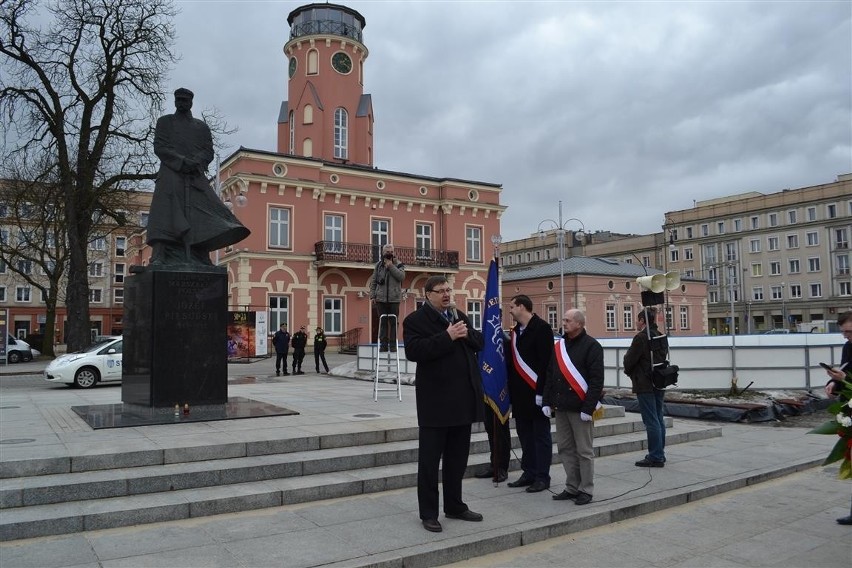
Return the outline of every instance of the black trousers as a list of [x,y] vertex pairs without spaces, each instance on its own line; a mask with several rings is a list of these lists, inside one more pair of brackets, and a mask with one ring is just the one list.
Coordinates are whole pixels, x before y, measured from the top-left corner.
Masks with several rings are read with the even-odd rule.
[[484,402],[485,408],[484,419],[483,423],[488,436],[490,452],[490,460],[492,471],[495,463],[498,469],[508,471],[509,461],[510,463],[511,439],[510,427],[508,419],[504,425],[499,420],[490,405]]
[[294,349],[293,356],[293,363],[292,361],[294,371],[301,370],[302,363],[304,359],[305,355],[305,351],[302,347],[301,349]]
[[316,351],[315,349],[314,354],[316,372],[319,373],[320,369],[320,360],[321,360],[326,373],[328,373],[329,369],[325,356],[324,351]]
[[375,307],[378,316],[387,315],[392,315],[397,317],[387,317],[379,319],[379,327],[378,334],[380,345],[397,344],[397,330],[399,310],[399,303],[376,302]]
[[542,414],[540,417],[528,418],[524,419],[515,417],[516,430],[522,449],[522,458],[521,463],[524,475],[535,481],[550,482],[550,469],[552,461],[553,447],[550,420]]
[[281,371],[282,361],[283,363],[283,368],[284,372],[287,372],[287,359],[289,350],[284,351],[276,351],[276,364],[275,362],[276,372]]
[[439,465],[442,465],[442,474],[444,513],[459,514],[469,509],[462,499],[462,481],[467,465],[470,446],[471,424],[457,426],[443,427],[419,427],[419,448],[417,486],[420,519],[437,519],[439,510],[439,493],[438,489]]

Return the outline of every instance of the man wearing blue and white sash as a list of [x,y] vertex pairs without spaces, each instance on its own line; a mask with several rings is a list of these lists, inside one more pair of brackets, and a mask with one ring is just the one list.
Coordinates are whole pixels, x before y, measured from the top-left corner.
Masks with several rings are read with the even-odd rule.
[[553,500],[573,500],[578,505],[585,505],[592,501],[594,482],[593,415],[597,409],[603,392],[604,372],[603,349],[599,342],[586,333],[584,312],[576,309],[565,311],[563,319],[564,336],[555,343],[554,356],[548,369],[544,390],[542,411],[547,415],[554,414],[556,423],[556,441],[559,455],[566,474],[565,490],[553,496]]
[[521,465],[523,472],[519,479],[508,484],[509,487],[525,487],[528,493],[540,492],[550,487],[550,468],[552,460],[552,442],[549,418],[541,411],[544,380],[539,381],[546,373],[552,357],[554,340],[553,331],[549,324],[532,312],[532,300],[527,295],[516,295],[510,301],[509,310],[516,323],[511,332],[508,348],[507,366],[508,384],[513,416],[522,451]]

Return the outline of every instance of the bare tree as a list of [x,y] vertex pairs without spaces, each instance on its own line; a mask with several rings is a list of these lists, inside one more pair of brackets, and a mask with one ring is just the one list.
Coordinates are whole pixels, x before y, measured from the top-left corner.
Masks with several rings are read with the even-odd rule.
[[[43,345],[34,346],[46,355],[54,355],[54,333],[57,307],[68,258],[66,239],[67,229],[64,222],[63,198],[60,187],[50,179],[38,178],[18,170],[6,163],[3,169],[14,174],[8,179],[0,182],[0,199],[7,210],[4,226],[0,228],[0,255],[10,271],[41,293],[41,299],[46,305],[45,330]],[[40,167],[39,171],[48,176],[53,171],[47,167]]]
[[153,179],[156,166],[151,149],[154,123],[163,106],[163,84],[177,56],[172,52],[175,34],[172,22],[176,14],[172,0],[52,0],[43,7],[34,0],[1,0],[0,5],[0,128],[3,134],[3,160],[37,155],[28,162],[51,163],[54,169],[58,204],[62,207],[67,228],[68,272],[65,298],[68,314],[66,341],[70,352],[84,347],[90,342],[89,293],[87,247],[96,229],[109,221],[119,226],[128,222],[122,208],[123,199],[143,181]]

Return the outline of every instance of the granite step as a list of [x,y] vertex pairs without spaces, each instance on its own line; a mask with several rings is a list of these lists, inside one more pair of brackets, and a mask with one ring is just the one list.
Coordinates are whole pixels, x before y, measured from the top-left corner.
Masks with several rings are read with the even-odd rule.
[[[415,460],[401,463],[386,464],[237,483],[222,484],[141,494],[62,502],[5,509],[0,520],[0,540],[5,541],[199,517],[315,501],[338,497],[368,494],[395,489],[410,488],[416,485],[417,465]],[[607,435],[595,438],[595,453],[600,457],[641,450],[647,445],[644,432],[634,423],[632,432]],[[667,434],[667,444],[672,445],[721,436],[721,427],[680,421]],[[487,449],[470,455],[468,475],[488,462]],[[132,475],[138,468],[122,468],[118,474]],[[482,433],[474,444],[488,448]],[[511,466],[514,470],[518,465],[516,458]]]
[[[275,454],[196,461],[190,461],[148,466],[11,478],[5,480],[0,488],[0,509],[152,493],[230,484],[349,470],[417,461],[417,440],[410,440]],[[595,423],[595,437],[600,438],[642,430],[642,423],[632,416],[617,416]],[[487,436],[483,431],[471,435],[471,455],[488,452]],[[513,436],[513,448],[519,448],[519,441]]]

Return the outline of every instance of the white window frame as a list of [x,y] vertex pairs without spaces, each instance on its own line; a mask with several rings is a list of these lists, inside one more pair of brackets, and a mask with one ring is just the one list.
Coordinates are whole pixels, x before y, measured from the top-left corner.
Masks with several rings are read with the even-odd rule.
[[761,250],[761,243],[760,239],[751,239],[750,242],[750,252],[753,253],[759,253]]
[[466,225],[465,230],[466,258],[467,262],[482,262],[482,236],[483,228],[480,226],[470,225]]
[[483,332],[483,315],[482,306],[483,304],[481,300],[468,300],[466,303],[466,313],[473,328]]
[[606,331],[617,331],[616,322],[616,304],[605,304],[605,313]]
[[323,314],[324,330],[327,335],[341,335],[343,332],[343,325],[344,321],[343,314],[343,302],[344,298],[339,296],[325,296],[323,299]]
[[807,246],[810,247],[815,246],[819,246],[819,233],[815,231],[811,232],[806,232]]
[[798,249],[799,245],[798,234],[791,234],[786,236],[787,249]]
[[808,257],[808,273],[818,272],[822,271],[821,270],[821,261],[820,257]]
[[762,301],[764,298],[763,286],[754,286],[752,289],[752,301]]
[[623,306],[622,314],[623,318],[623,330],[633,330],[634,328],[633,305],[627,304]]
[[788,258],[788,274],[797,274],[801,272],[800,258]]
[[416,257],[419,259],[431,259],[433,256],[433,226],[431,223],[415,222],[415,239]]
[[268,247],[278,249],[291,249],[291,236],[290,238],[292,210],[287,207],[274,207],[270,206],[267,215],[268,223]]
[[334,158],[344,160],[348,159],[348,132],[349,126],[348,113],[344,107],[339,107],[335,109],[334,118],[334,130],[333,134],[334,146]]
[[89,293],[89,303],[99,304],[103,303],[103,288],[90,288]]
[[32,303],[32,295],[30,286],[16,286],[16,303]]
[[326,213],[324,216],[324,253],[343,254],[344,250],[343,242],[344,228],[344,215],[336,213]]
[[809,285],[809,298],[819,298],[823,297],[822,290],[822,282],[810,282]]
[[278,331],[282,323],[288,324],[289,330],[290,295],[270,294],[267,299],[268,315],[267,313],[268,329]]

